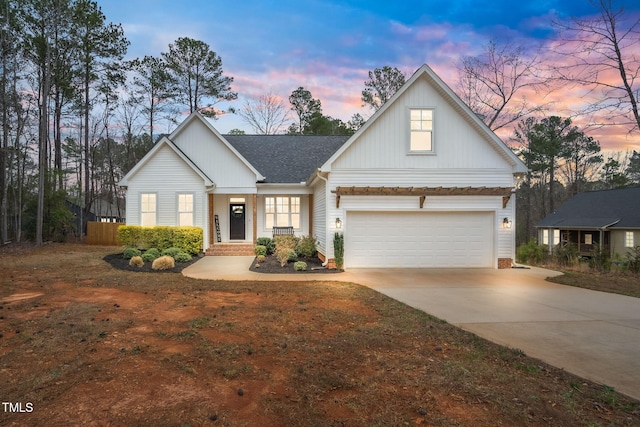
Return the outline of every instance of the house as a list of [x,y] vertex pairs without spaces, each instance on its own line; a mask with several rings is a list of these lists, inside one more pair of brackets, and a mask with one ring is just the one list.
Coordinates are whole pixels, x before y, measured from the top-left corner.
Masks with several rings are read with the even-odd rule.
[[345,268],[368,267],[511,267],[515,251],[515,200],[512,196],[516,182],[526,171],[525,165],[454,93],[428,66],[424,66],[352,136],[221,135],[208,120],[197,113],[190,114],[170,135],[163,137],[120,183],[127,191],[127,225],[194,225],[204,228],[204,250],[209,254],[230,246],[251,246],[259,236],[272,237],[273,226],[292,226],[297,235],[315,235],[318,241],[319,258],[328,263],[334,258],[333,237],[336,231],[344,233]]
[[579,193],[559,207],[556,211],[550,214],[537,224],[539,243],[549,245],[551,251],[557,245],[570,243],[575,245],[580,255],[587,256],[593,255],[595,249],[602,249],[608,251],[612,257],[619,256],[624,258],[629,250],[640,244],[640,187],[586,192]]

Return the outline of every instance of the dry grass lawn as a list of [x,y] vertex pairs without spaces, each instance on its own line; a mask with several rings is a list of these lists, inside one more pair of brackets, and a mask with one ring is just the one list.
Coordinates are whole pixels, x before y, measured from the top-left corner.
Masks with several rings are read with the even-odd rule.
[[54,244],[40,248],[5,248],[0,254],[0,399],[33,411],[0,413],[1,426],[389,426],[640,426],[640,405],[605,386],[598,385],[549,366],[518,351],[498,346],[359,285],[332,281],[331,275],[323,276],[324,282],[225,282],[188,279],[177,273],[144,273],[116,270],[101,258],[120,249]]

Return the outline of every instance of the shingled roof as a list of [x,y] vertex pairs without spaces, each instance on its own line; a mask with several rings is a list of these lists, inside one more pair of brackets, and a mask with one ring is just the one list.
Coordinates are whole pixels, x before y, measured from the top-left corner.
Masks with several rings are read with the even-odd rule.
[[579,193],[559,207],[555,212],[549,215],[536,225],[540,228],[585,229],[597,229],[601,228],[614,229],[640,229],[640,187],[627,188]]
[[350,136],[282,135],[224,135],[225,139],[250,163],[265,177],[265,183],[297,183],[306,182],[313,172],[319,167],[348,140]]

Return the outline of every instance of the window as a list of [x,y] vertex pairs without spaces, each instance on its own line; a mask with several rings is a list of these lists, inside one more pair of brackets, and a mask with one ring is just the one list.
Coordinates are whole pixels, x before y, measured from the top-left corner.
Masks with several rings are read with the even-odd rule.
[[178,226],[194,226],[194,194],[178,194]]
[[559,244],[560,242],[560,230],[558,229],[554,229],[553,232],[553,244],[554,246]]
[[634,232],[632,231],[628,231],[626,232],[625,233],[625,247],[629,248],[633,248],[635,246],[634,243]]
[[269,229],[275,226],[293,226],[295,230],[300,228],[300,197],[265,197],[265,228]]
[[593,243],[593,238],[592,234],[585,234],[584,237],[584,243],[588,245],[594,244]]
[[410,109],[410,151],[415,152],[433,151],[433,110],[427,109]]
[[141,226],[156,226],[156,193],[142,193],[141,196]]
[[542,232],[542,244],[547,245],[549,244],[549,230],[545,229],[543,229]]

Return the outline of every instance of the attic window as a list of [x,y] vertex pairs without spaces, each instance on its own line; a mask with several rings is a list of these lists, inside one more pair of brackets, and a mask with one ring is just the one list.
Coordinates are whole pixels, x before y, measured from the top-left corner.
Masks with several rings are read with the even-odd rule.
[[410,152],[429,152],[433,151],[433,109],[410,109]]

